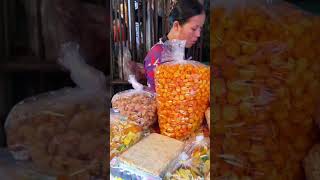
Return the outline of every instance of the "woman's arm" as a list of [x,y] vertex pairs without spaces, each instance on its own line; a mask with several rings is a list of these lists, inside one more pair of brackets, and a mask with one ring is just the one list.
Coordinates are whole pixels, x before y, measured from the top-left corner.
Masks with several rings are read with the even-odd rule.
[[155,91],[155,87],[154,76],[155,69],[161,62],[161,58],[163,49],[163,45],[161,44],[157,44],[151,48],[146,57],[144,60],[144,65],[145,73],[147,80],[148,87],[153,91]]

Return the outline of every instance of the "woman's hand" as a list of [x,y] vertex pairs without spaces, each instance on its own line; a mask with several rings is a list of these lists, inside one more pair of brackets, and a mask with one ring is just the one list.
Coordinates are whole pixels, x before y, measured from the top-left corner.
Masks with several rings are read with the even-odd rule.
[[139,63],[131,60],[129,61],[128,62],[127,67],[129,68],[130,72],[132,72],[135,76],[137,81],[143,84],[145,84],[146,80],[144,66],[142,63]]

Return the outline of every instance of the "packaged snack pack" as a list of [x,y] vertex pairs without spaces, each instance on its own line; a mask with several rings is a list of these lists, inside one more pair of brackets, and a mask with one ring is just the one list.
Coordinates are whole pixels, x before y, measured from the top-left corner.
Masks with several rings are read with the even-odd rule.
[[202,134],[197,136],[189,139],[186,143],[186,145],[183,151],[180,155],[175,164],[170,168],[166,174],[165,179],[172,180],[195,179],[200,179],[204,180],[206,176],[210,173],[210,149],[209,138],[205,138]]
[[117,113],[112,110],[110,110],[110,159],[120,154],[136,143],[142,138],[144,134],[143,130],[139,125],[134,122],[129,120],[128,117],[123,116],[118,113]]
[[162,60],[167,62],[162,64],[156,68],[155,77],[157,97],[157,102],[158,118],[161,134],[178,139],[186,139],[200,126],[204,118],[206,109],[209,105],[210,81],[210,68],[207,66],[195,61],[188,60],[184,60],[184,53],[185,41],[171,40],[173,41],[166,41]]
[[77,172],[83,172],[92,168],[101,162],[104,156],[107,133],[106,125],[108,121],[106,109],[106,94],[104,86],[105,82],[104,77],[102,73],[88,66],[78,53],[77,48],[75,44],[70,43],[63,46],[63,50],[60,62],[68,69],[70,68],[72,79],[77,83],[78,87],[72,88],[67,88],[45,93],[25,99],[13,107],[6,120],[5,125],[8,147],[16,160],[24,160],[34,163],[39,169],[56,174],[67,175]]
[[131,120],[135,122],[142,127],[146,129],[156,122],[157,118],[157,112],[155,96],[153,93],[143,90],[143,85],[137,82],[134,76],[130,75],[129,77],[129,81],[132,85],[134,89],[124,91],[120,92],[113,96],[112,101],[112,107],[121,114],[128,117]]
[[147,137],[143,139],[133,146],[126,151],[118,157],[113,159],[111,163],[111,175],[115,177],[126,179],[140,179],[144,180],[151,179],[158,180],[162,179],[165,174],[173,161],[177,158],[182,151],[184,146],[184,143],[175,139],[163,135],[152,133]]

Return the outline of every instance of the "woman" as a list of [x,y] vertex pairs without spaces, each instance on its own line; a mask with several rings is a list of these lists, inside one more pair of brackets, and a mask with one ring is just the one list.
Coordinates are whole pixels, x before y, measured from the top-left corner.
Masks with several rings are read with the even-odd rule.
[[203,5],[197,0],[178,0],[171,12],[169,17],[170,25],[170,30],[167,35],[160,39],[160,41],[151,48],[144,60],[144,67],[148,85],[151,91],[155,92],[154,71],[157,66],[162,63],[161,59],[161,55],[164,48],[163,43],[168,40],[178,39],[179,40],[186,40],[186,48],[192,47],[197,41],[201,34],[201,32],[205,19],[205,13]]

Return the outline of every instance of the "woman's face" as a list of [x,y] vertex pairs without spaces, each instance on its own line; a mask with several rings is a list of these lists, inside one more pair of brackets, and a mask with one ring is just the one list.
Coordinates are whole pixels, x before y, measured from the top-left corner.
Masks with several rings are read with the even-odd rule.
[[177,26],[177,38],[181,40],[186,40],[186,48],[189,48],[193,46],[197,41],[201,34],[202,29],[205,19],[205,13],[202,13],[202,14],[191,17],[185,24]]

